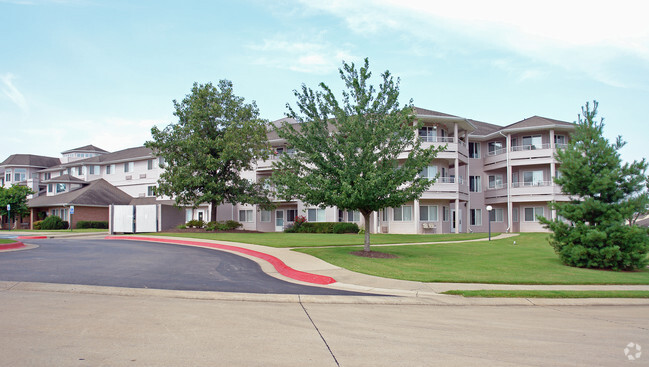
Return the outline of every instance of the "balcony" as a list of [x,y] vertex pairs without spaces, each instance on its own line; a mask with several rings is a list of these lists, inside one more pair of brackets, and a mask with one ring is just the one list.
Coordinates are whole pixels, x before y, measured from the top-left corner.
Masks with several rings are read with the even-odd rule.
[[[452,176],[450,177],[438,177],[434,183],[423,193],[420,199],[457,199],[466,200],[468,197],[468,187],[463,178],[457,178]],[[459,198],[458,195],[458,187],[459,189]]]
[[273,154],[266,160],[261,160],[257,161],[257,169],[260,170],[271,170],[273,167],[273,162],[278,160],[280,159],[282,155],[287,154],[291,156],[295,155],[295,153],[280,153],[278,154]]
[[[460,140],[456,143],[454,137],[423,136],[419,136],[423,148],[446,146],[446,149],[438,154],[436,158],[447,159],[461,158],[464,162],[468,157],[468,148],[465,142]],[[404,152],[403,157],[407,157],[407,152]]]

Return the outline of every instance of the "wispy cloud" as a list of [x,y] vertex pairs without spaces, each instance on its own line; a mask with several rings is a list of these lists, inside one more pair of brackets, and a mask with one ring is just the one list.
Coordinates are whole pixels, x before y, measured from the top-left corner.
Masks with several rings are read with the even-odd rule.
[[7,97],[24,112],[28,112],[28,104],[26,99],[24,96],[13,83],[14,75],[10,73],[4,75],[0,75],[0,80],[3,86],[2,90],[3,94]]
[[309,41],[291,41],[282,36],[276,36],[273,38],[264,39],[262,43],[250,45],[249,48],[258,54],[254,61],[255,64],[266,65],[274,68],[285,69],[304,73],[325,74],[335,72],[340,65],[342,59],[349,62],[359,59],[352,55],[347,46],[337,47],[327,42]]
[[584,73],[590,77],[604,83],[617,86],[637,86],[638,82],[631,77],[621,75],[615,70],[630,57],[646,65],[649,60],[649,24],[646,20],[646,10],[643,2],[631,0],[621,0],[613,2],[577,0],[572,1],[552,0],[536,3],[532,2],[505,0],[484,1],[478,0],[443,2],[419,0],[363,0],[351,1],[339,0],[321,1],[299,0],[305,7],[341,18],[351,31],[370,37],[385,32],[401,32],[413,38],[414,42],[425,40],[434,42],[438,47],[466,51],[460,48],[486,48],[511,52],[531,60],[574,72]]

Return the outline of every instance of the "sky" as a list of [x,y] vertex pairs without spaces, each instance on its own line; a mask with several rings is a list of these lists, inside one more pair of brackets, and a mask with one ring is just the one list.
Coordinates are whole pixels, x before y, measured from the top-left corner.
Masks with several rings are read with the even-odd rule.
[[285,117],[287,103],[296,106],[293,91],[304,85],[315,89],[322,81],[339,94],[344,89],[338,73],[343,61],[361,64],[367,56],[376,86],[385,69],[400,79],[400,101],[420,107],[504,126],[536,115],[573,123],[586,102],[598,100],[600,117],[604,117],[605,136],[611,140],[620,134],[627,143],[620,153],[626,162],[648,157],[649,132],[649,40],[648,3],[641,1],[486,1],[348,0],[200,1],[0,0],[0,161],[13,153],[27,153],[59,157],[62,151],[90,144],[111,151],[138,146],[149,140],[152,126],[164,127],[176,121],[172,100],[182,100],[194,84],[232,80],[235,94],[257,103],[261,117],[271,121]]

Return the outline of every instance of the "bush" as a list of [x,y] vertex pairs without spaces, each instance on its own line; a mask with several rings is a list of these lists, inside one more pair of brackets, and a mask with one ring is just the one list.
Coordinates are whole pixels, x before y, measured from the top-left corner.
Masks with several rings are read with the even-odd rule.
[[[343,225],[354,224],[352,223],[348,223],[326,222],[305,222],[300,225],[295,224],[290,230],[289,233],[334,233],[334,226],[338,224],[345,224]],[[356,225],[356,231],[359,229]],[[344,232],[338,232],[341,233],[346,233]]]
[[202,220],[191,220],[186,223],[186,225],[187,227],[192,228],[202,228],[205,226],[205,222]]
[[214,221],[206,223],[205,229],[208,231],[222,231],[233,230],[237,229],[243,225],[237,221],[229,220],[224,222],[218,222]]
[[225,223],[226,227],[228,230],[232,230],[237,229],[243,226],[243,224],[233,220],[227,220]]
[[359,232],[359,228],[357,224],[355,223],[349,223],[342,222],[338,223],[333,224],[333,233],[341,234],[342,233],[357,233]]
[[185,229],[188,227],[184,224],[181,224],[176,227],[179,229]]
[[76,225],[77,230],[78,229],[108,229],[108,222],[106,221],[78,221]]
[[50,230],[67,229],[69,225],[67,221],[63,221],[60,217],[56,216],[50,216],[46,218],[41,222],[40,227],[43,230]]
[[41,225],[43,221],[41,220],[37,221],[36,220],[33,224],[33,229],[35,230],[39,230],[41,229]]

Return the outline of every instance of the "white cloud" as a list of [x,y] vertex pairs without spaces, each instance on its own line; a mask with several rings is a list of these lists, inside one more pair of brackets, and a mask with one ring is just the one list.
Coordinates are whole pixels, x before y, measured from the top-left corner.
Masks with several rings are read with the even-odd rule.
[[3,86],[2,90],[3,94],[24,112],[28,112],[28,104],[26,99],[24,96],[13,83],[14,75],[10,73],[4,75],[0,75],[0,81],[2,82]]
[[250,49],[259,53],[254,62],[256,64],[266,65],[274,68],[285,69],[298,72],[318,74],[327,74],[336,71],[340,66],[342,60],[349,62],[359,59],[352,55],[345,46],[337,47],[327,42],[309,41],[289,41],[280,35],[275,37],[266,39],[261,44],[249,45]]
[[[646,20],[647,7],[643,1],[625,0],[616,1],[554,0],[535,2],[503,0],[487,1],[366,0],[348,1],[340,0],[322,1],[299,0],[304,6],[340,17],[352,31],[368,36],[388,30],[407,33],[416,41],[421,40],[434,41],[438,46],[465,52],[459,48],[486,47],[512,52],[532,60],[573,71],[586,73],[590,77],[605,83],[618,86],[638,86],[633,77],[621,75],[615,72],[616,66],[630,56],[646,66],[641,70],[647,71],[649,56],[649,24]],[[457,36],[463,38],[457,43]]]

